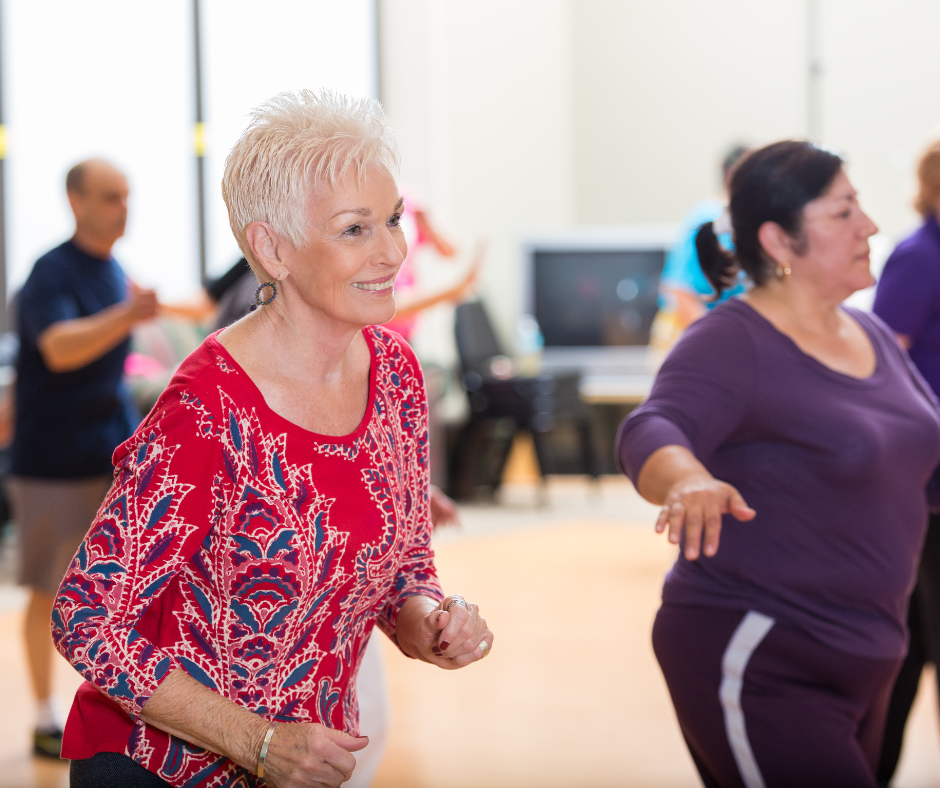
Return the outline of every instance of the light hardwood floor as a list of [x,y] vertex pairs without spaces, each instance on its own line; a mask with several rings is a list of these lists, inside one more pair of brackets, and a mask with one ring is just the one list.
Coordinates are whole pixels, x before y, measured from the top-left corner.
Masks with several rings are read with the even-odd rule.
[[[447,587],[480,603],[497,637],[493,653],[485,662],[462,671],[443,672],[407,659],[385,644],[394,715],[388,750],[373,788],[615,788],[692,788],[699,784],[680,736],[648,639],[663,574],[673,559],[673,550],[649,528],[651,511],[625,484],[607,482],[598,486],[553,484],[548,508],[534,508],[531,490],[510,490],[502,507],[468,507],[463,510],[464,528],[437,536],[438,567]],[[20,596],[6,593],[6,609],[0,613],[0,687],[5,706],[0,717],[0,785],[4,788],[66,788],[67,768],[27,756],[31,711],[19,640]],[[896,786],[902,788],[940,787],[940,740],[931,675],[918,697]],[[60,666],[59,696],[64,706],[79,681],[64,661]]]

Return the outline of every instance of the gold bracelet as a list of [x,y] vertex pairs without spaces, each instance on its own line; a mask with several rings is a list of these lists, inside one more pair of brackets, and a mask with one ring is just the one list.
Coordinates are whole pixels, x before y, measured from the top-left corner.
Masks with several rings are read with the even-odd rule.
[[258,759],[257,776],[259,779],[263,779],[265,762],[270,744],[276,727],[279,723],[275,721],[270,723],[265,735]]

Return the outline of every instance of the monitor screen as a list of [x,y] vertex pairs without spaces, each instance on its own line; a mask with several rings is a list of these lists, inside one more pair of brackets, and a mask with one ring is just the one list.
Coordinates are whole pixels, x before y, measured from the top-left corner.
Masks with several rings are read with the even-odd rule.
[[544,337],[546,347],[589,347],[645,345],[649,343],[651,326],[657,310],[659,281],[665,259],[665,249],[646,250],[586,249],[556,250],[534,249],[532,259],[532,290],[534,313]]

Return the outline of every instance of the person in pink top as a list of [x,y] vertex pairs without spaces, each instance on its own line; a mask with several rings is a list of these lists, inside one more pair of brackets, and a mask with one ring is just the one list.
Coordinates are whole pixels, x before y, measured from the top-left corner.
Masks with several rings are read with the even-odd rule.
[[406,191],[403,196],[404,200],[401,227],[408,244],[408,253],[396,279],[396,293],[398,297],[398,307],[395,317],[385,325],[410,341],[420,313],[439,304],[459,304],[470,296],[475,286],[483,256],[482,247],[478,249],[467,273],[455,286],[430,294],[422,294],[417,280],[415,260],[416,252],[423,247],[431,247],[441,258],[453,258],[456,254],[456,249],[433,225],[428,215],[416,197]]

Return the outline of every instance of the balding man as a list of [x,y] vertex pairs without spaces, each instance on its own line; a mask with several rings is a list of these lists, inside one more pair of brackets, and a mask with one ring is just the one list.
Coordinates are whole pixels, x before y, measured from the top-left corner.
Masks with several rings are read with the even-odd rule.
[[130,284],[110,251],[125,230],[129,189],[125,176],[106,161],[90,160],[74,166],[67,175],[66,192],[76,221],[73,237],[38,259],[20,294],[18,309],[19,357],[17,365],[16,420],[9,487],[21,541],[20,582],[31,589],[25,624],[26,651],[37,708],[34,753],[59,758],[62,732],[51,701],[53,651],[49,620],[58,585],[111,483],[111,452],[131,435],[140,419],[122,379],[130,332],[138,322],[152,318],[157,310],[156,295]]

